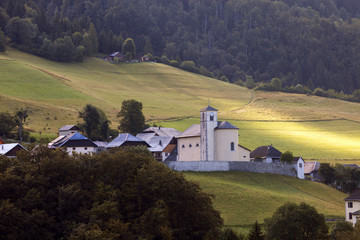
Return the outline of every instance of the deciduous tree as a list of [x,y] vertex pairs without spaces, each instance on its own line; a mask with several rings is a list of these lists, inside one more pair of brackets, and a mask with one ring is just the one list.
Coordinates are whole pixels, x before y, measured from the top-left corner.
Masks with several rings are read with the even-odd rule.
[[145,129],[145,118],[142,112],[142,103],[137,101],[133,99],[130,100],[124,100],[122,103],[122,107],[120,111],[117,116],[118,117],[120,118],[120,124],[118,128],[121,131],[125,133],[129,133],[135,135]]
[[278,208],[272,216],[273,217],[265,219],[265,225],[266,239],[289,240],[320,240],[327,239],[328,229],[326,224],[324,215],[318,213],[315,208],[305,203],[301,203],[298,205],[294,203],[286,203]]

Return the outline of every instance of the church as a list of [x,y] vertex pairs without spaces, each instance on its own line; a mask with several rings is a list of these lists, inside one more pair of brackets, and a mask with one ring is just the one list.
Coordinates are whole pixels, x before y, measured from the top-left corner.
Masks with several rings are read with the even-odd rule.
[[218,121],[217,115],[218,110],[208,105],[207,107],[200,110],[200,124],[195,124],[188,128],[177,137],[178,157],[177,161],[250,161],[250,150],[238,144],[238,128],[226,121]]

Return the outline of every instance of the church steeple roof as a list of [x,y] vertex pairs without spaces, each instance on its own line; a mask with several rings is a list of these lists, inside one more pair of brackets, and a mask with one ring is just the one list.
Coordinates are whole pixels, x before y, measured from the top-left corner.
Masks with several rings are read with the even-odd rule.
[[207,107],[200,110],[200,112],[213,111],[218,111],[218,110],[210,106],[207,106]]

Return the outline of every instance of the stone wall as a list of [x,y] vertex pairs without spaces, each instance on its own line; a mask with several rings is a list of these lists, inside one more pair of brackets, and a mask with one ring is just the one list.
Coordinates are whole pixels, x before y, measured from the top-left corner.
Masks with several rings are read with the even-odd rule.
[[285,175],[295,177],[297,177],[297,173],[295,169],[295,165],[291,164],[279,163],[273,163],[251,162],[242,162],[238,161],[234,162],[221,161],[223,162],[207,161],[205,162],[203,161],[185,162],[179,161],[175,161],[171,162],[164,162],[168,167],[176,171],[193,171],[200,172],[223,171],[241,171],[246,172],[269,173],[274,174]]

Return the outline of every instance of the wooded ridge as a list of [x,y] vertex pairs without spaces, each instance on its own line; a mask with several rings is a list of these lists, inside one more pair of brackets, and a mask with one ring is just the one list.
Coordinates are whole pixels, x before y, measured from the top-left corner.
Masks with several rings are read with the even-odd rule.
[[[90,56],[98,52],[106,54],[120,50],[125,38],[134,39],[138,56],[150,53],[162,60],[179,64],[184,61],[193,61],[199,69],[219,79],[235,82],[239,80],[245,81],[247,75],[252,76],[255,82],[268,82],[275,77],[281,79],[283,86],[294,86],[300,84],[313,90],[318,87],[351,94],[354,90],[360,88],[360,22],[358,17],[360,12],[360,2],[355,0],[283,0],[279,1],[263,0],[160,0],[156,1],[144,0],[91,0],[87,1],[79,0],[70,1],[48,0],[2,0],[0,4],[0,27],[10,39],[10,44],[28,52],[57,61],[82,61],[83,56]],[[4,41],[4,36],[0,35],[0,43]]]

